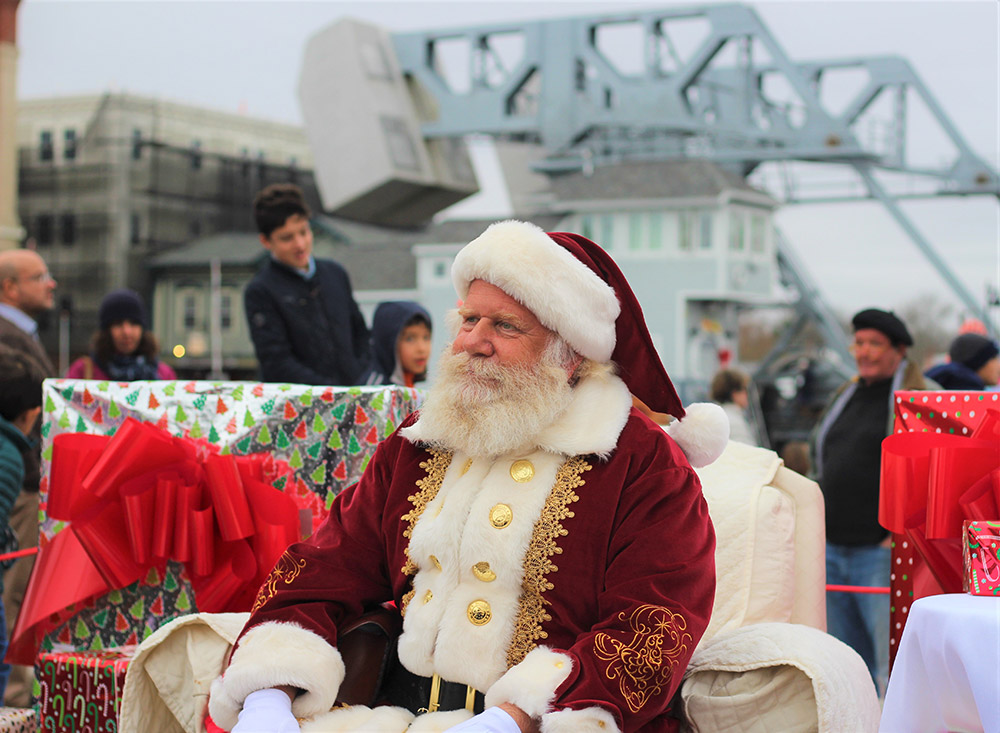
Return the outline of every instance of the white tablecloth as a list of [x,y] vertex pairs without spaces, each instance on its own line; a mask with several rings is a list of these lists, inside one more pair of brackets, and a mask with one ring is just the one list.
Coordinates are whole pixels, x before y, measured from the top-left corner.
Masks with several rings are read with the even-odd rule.
[[919,599],[912,604],[889,680],[879,733],[966,733],[973,732],[1000,733],[1000,597],[961,594],[942,594]]

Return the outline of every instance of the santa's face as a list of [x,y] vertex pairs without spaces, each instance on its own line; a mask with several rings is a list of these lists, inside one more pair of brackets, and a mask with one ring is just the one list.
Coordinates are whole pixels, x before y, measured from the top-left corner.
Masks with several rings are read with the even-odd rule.
[[474,280],[471,284],[465,301],[459,311],[461,325],[452,345],[453,353],[466,353],[474,360],[482,360],[504,365],[516,364],[526,366],[538,364],[547,345],[554,334],[539,322],[533,313],[498,287],[481,280]]

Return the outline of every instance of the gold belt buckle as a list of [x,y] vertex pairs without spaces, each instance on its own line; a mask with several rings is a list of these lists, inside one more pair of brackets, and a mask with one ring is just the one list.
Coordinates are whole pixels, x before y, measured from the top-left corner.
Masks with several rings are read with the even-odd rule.
[[427,712],[434,712],[438,710],[440,706],[439,697],[440,697],[441,677],[436,673],[432,675],[431,682],[431,687]]
[[476,698],[476,694],[477,690],[467,684],[465,707],[467,710],[474,713],[475,704]]

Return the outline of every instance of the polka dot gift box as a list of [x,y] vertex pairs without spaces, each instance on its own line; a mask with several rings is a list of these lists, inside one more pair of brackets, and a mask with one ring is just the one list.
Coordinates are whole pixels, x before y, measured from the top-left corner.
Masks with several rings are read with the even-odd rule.
[[895,393],[893,434],[883,440],[879,522],[892,533],[892,569],[890,577],[890,660],[894,659],[912,601],[931,594],[963,592],[963,525],[966,520],[993,521],[1000,519],[1000,392],[954,391],[899,391]]

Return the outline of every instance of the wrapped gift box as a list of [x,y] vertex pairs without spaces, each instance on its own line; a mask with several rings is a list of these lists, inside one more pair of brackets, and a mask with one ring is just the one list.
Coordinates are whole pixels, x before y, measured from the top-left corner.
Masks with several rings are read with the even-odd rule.
[[[77,532],[83,523],[65,518],[98,495],[106,500],[112,491],[87,474],[98,463],[104,467],[100,474],[129,477],[128,467],[149,461],[149,450],[127,451],[135,443],[120,436],[121,427],[143,422],[143,437],[153,427],[169,440],[184,443],[183,450],[196,455],[202,470],[215,460],[222,473],[237,474],[230,461],[240,461],[239,476],[255,473],[257,479],[293,499],[300,512],[295,522],[301,536],[306,536],[320,523],[337,493],[360,478],[379,441],[388,436],[422,399],[421,391],[399,387],[336,388],[281,384],[164,381],[123,383],[80,380],[45,380],[43,396],[40,560],[75,543],[92,555],[94,538],[128,538],[134,555],[138,546],[122,518],[131,516],[127,501],[144,502],[124,481],[113,487],[114,496],[90,533]],[[179,614],[202,610],[219,610],[200,603],[195,557],[182,558],[168,528],[164,531],[171,553],[157,552],[159,536],[145,542],[152,547],[139,575],[132,566],[116,568],[117,546],[105,548],[103,564],[97,557],[102,582],[75,589],[74,603],[45,618],[43,634],[35,633],[27,644],[12,643],[12,651],[24,657],[37,648],[101,649],[136,643]],[[158,485],[154,503],[181,501],[187,480],[181,475]],[[52,481],[74,484],[76,493],[67,501],[65,492],[52,492]],[[82,541],[55,541],[70,526]],[[58,444],[60,457],[53,476],[53,458]],[[222,557],[236,568],[241,557]],[[216,544],[224,553],[238,543]],[[117,453],[108,447],[119,436]],[[255,526],[258,538],[269,529]]]
[[1000,595],[1000,540],[1000,521],[965,520],[963,531],[963,589],[968,594],[994,596]]
[[30,708],[0,707],[0,733],[34,733],[42,728],[37,723],[36,711]]
[[890,586],[890,660],[894,660],[911,602],[917,598],[944,592],[962,592],[962,532],[964,520],[992,520],[1000,515],[1000,392],[946,391],[899,391],[895,393],[894,433],[883,441],[879,521],[893,534]]
[[135,650],[131,648],[64,652],[43,652],[39,654],[35,672],[39,687],[37,731],[73,731],[77,733],[104,733],[117,730],[117,713],[120,705],[127,667]]

